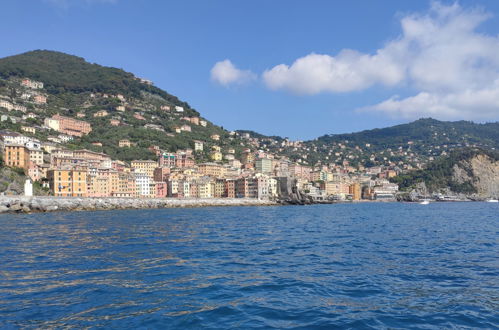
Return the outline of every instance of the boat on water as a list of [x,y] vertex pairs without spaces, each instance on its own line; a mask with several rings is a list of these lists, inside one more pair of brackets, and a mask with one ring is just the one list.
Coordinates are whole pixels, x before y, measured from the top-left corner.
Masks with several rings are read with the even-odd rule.
[[490,199],[486,200],[486,202],[493,203],[498,203],[499,201],[499,200],[495,199]]
[[429,200],[424,200],[419,203],[419,204],[423,205],[427,205],[431,203],[430,202]]

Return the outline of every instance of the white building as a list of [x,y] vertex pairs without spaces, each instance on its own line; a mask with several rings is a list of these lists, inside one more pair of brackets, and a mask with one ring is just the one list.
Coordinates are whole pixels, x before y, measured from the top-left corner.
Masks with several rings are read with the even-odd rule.
[[194,143],[194,150],[197,151],[203,151],[204,145],[205,144],[201,141],[195,140]]
[[24,145],[32,140],[28,137],[23,135],[16,132],[12,132],[4,131],[0,133],[0,141],[1,139],[4,144],[19,144]]
[[24,195],[27,196],[33,196],[33,186],[31,182],[32,181],[28,179],[25,181],[24,188]]
[[59,134],[61,135],[58,135],[58,139],[59,138],[61,142],[66,143],[72,141],[74,138],[71,136],[63,134]]
[[137,191],[140,197],[149,197],[151,194],[150,187],[152,182],[150,177],[146,174],[145,173],[135,172],[134,174]]
[[44,121],[44,125],[47,127],[56,131],[59,131],[60,129],[60,127],[59,120],[51,118],[45,118]]

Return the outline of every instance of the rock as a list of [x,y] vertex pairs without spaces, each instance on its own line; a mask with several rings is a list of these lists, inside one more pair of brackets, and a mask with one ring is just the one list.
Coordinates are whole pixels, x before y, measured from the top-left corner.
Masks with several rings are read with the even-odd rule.
[[22,205],[19,203],[14,203],[16,204],[12,204],[9,208],[10,212],[11,211],[17,212],[22,210]]

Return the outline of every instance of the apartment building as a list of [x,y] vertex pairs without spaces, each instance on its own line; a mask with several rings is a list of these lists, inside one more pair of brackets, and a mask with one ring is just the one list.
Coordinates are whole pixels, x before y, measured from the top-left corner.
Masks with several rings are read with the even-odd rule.
[[87,197],[87,169],[67,169],[54,169],[48,170],[47,175],[49,182],[50,189],[54,196],[61,197]]
[[44,121],[45,126],[46,126],[64,134],[81,137],[81,136],[86,135],[90,133],[92,129],[90,124],[84,121],[78,120],[72,118],[59,115],[55,115],[51,118],[46,118]]
[[28,169],[29,164],[30,160],[29,150],[24,145],[16,144],[5,144],[3,148],[3,157],[5,166],[12,167],[16,167],[26,169]]
[[198,172],[203,175],[215,177],[223,177],[225,174],[225,168],[221,165],[214,163],[201,163],[203,164],[198,164]]
[[272,160],[268,158],[262,158],[255,161],[255,170],[259,173],[268,174],[272,173]]
[[29,160],[35,164],[40,165],[41,165],[44,163],[43,156],[43,152],[41,149],[33,148],[28,148]]
[[131,166],[133,170],[137,173],[143,173],[150,177],[151,179],[154,175],[154,169],[158,167],[158,163],[156,161],[150,160],[135,160],[131,162]]

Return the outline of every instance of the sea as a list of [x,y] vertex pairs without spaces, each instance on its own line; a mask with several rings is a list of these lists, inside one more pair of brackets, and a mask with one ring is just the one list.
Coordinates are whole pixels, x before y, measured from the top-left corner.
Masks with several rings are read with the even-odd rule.
[[301,206],[251,207],[211,207],[203,208],[40,213],[0,215],[0,328],[181,329],[387,329],[499,328],[499,203],[460,202],[424,205],[407,203],[363,203]]

